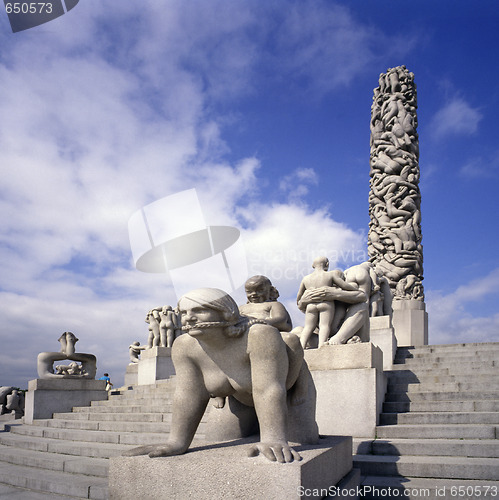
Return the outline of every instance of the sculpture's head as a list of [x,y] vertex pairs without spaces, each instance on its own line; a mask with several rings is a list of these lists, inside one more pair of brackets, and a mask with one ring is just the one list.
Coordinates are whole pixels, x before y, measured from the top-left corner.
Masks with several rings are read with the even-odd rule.
[[221,328],[227,336],[238,336],[245,332],[249,327],[248,318],[241,316],[237,305],[230,295],[218,289],[210,288],[203,288],[190,291],[179,299],[178,308],[181,317],[182,329],[192,336],[201,336],[208,329],[217,328]]
[[321,256],[314,259],[312,266],[314,269],[317,268],[321,268],[325,270],[328,270],[329,266],[329,262],[328,258],[324,256]]
[[171,311],[172,311],[172,306],[168,305],[165,305],[162,309],[163,314],[166,314],[166,312]]
[[266,276],[256,275],[247,280],[245,284],[245,290],[247,297],[249,303],[261,303],[277,299],[279,295],[276,289],[272,285],[271,281]]

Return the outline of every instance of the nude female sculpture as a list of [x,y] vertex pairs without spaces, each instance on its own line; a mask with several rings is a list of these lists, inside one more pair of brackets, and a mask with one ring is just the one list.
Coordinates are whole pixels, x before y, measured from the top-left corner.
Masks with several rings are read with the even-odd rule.
[[[185,453],[192,441],[210,398],[232,397],[246,407],[254,407],[260,428],[260,441],[250,448],[250,457],[261,453],[271,461],[290,462],[300,458],[297,452],[289,446],[287,431],[287,418],[289,402],[288,391],[292,392],[298,380],[310,374],[303,360],[303,353],[298,338],[290,345],[286,343],[278,330],[260,320],[248,318],[240,314],[237,305],[229,295],[218,289],[205,288],[192,291],[182,297],[178,304],[182,328],[188,334],[177,337],[172,348],[172,357],[176,372],[176,387],[174,397],[171,431],[166,444],[141,446],[124,453],[128,456],[147,454],[151,457],[171,456]],[[302,420],[310,425],[310,443],[318,440],[317,425],[307,417]],[[304,410],[309,413],[310,407],[302,402]],[[316,408],[314,399],[312,408]]]

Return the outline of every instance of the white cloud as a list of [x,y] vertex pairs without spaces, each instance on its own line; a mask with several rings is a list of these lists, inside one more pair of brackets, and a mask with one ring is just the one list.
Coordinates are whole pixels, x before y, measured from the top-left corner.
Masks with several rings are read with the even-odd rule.
[[467,311],[473,303],[486,299],[492,299],[499,294],[499,267],[486,276],[461,286],[449,294],[444,294],[438,291],[428,292],[426,298],[428,308],[430,344],[437,344],[481,342],[499,342],[499,314],[494,314],[490,316],[477,316]]
[[290,203],[295,203],[303,199],[309,192],[310,187],[318,184],[319,177],[313,168],[302,168],[296,170],[282,178],[279,183],[279,190],[286,193]]
[[444,105],[441,109],[436,112],[431,123],[435,136],[439,138],[452,135],[470,135],[477,131],[479,122],[482,118],[482,114],[478,108],[474,108],[461,97],[455,97]]

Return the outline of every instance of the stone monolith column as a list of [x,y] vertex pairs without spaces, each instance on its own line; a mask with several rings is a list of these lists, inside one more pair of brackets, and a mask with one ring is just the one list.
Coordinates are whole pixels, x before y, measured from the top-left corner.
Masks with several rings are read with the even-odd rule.
[[370,181],[369,209],[370,217],[368,244],[369,257],[377,273],[386,277],[393,294],[393,325],[399,346],[428,344],[427,319],[424,302],[423,277],[423,258],[421,226],[421,196],[419,188],[419,143],[417,131],[417,99],[414,75],[402,65],[380,75],[379,86],[374,91],[371,122]]

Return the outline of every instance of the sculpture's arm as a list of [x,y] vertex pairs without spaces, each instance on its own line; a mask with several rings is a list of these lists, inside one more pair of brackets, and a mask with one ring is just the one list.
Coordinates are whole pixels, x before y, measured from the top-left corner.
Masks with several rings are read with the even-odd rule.
[[270,318],[266,318],[266,322],[272,326],[276,327],[277,329],[282,330],[285,328],[289,317],[284,305],[279,302],[275,301],[272,305],[270,312]]
[[173,401],[173,407],[171,429],[167,444],[156,448],[148,455],[152,457],[168,456],[182,454],[186,452],[193,439],[210,398],[209,394],[204,384],[201,370],[196,361],[189,356],[190,344],[195,341],[190,337],[182,336],[173,344],[172,357],[176,372],[176,386]]
[[264,325],[253,325],[250,330],[248,338],[248,350],[250,359],[253,400],[260,428],[260,442],[250,449],[250,455],[254,456],[260,452],[270,460],[281,462],[290,462],[301,457],[288,445],[286,433],[287,425],[286,381],[289,363],[286,347],[278,330]]
[[325,286],[306,291],[301,298],[299,305],[300,309],[311,303],[315,303],[327,301],[332,301],[336,300],[350,304],[353,304],[365,301],[366,297],[365,293],[361,290],[355,290],[351,291],[347,290],[342,290],[341,288]]
[[350,291],[355,291],[359,288],[357,284],[353,283],[349,283],[342,278],[339,272],[332,271],[331,274],[332,279],[333,283],[339,287],[343,290]]
[[301,298],[306,290],[306,287],[303,281],[302,281],[299,288],[297,295],[297,304],[299,303]]

